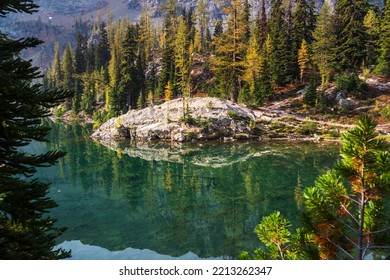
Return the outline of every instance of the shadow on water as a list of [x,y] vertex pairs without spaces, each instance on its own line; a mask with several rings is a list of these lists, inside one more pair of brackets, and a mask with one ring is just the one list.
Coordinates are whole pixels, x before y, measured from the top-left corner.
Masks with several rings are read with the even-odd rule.
[[[50,194],[60,206],[52,210],[51,215],[58,220],[58,225],[68,228],[57,243],[71,241],[102,248],[112,252],[122,251],[128,248],[149,250],[164,256],[180,257],[190,253],[201,258],[219,257],[230,258],[235,256],[242,250],[253,250],[261,245],[253,231],[263,216],[279,209],[294,225],[298,224],[300,189],[312,185],[316,177],[334,164],[338,154],[338,146],[312,143],[284,143],[259,142],[209,143],[178,145],[157,144],[132,146],[126,143],[102,145],[90,139],[91,128],[53,123],[47,148],[64,150],[68,154],[55,166],[41,170],[37,173],[41,180],[52,182]],[[86,246],[82,254],[74,258],[99,258]]]

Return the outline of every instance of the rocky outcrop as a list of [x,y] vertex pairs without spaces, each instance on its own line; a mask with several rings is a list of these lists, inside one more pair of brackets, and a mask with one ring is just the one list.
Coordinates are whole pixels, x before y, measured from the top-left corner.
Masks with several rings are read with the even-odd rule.
[[157,106],[150,107],[140,110],[131,110],[125,114],[109,120],[93,133],[92,138],[99,140],[126,138],[131,138],[143,141],[160,140],[182,142],[194,140],[221,139],[248,138],[253,136],[251,127],[256,118],[255,112],[244,105],[235,104],[229,101],[216,98],[203,98],[199,97],[195,98],[186,99],[184,104],[182,98],[176,99]]

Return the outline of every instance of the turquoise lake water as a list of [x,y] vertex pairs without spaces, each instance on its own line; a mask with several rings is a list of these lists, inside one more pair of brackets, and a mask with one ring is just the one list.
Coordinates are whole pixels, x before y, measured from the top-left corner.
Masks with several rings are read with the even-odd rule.
[[[48,149],[60,149],[68,153],[57,165],[39,170],[37,176],[43,181],[52,183],[49,195],[60,205],[51,211],[51,216],[58,220],[56,225],[68,228],[58,240],[59,247],[72,250],[72,259],[178,259],[233,258],[243,250],[253,251],[261,245],[253,231],[263,216],[278,210],[295,225],[299,225],[300,193],[303,188],[312,185],[317,176],[333,166],[338,157],[338,146],[334,144],[283,142],[240,142],[224,143],[220,142],[178,145],[157,143],[146,145],[125,143],[109,148],[89,138],[91,129],[75,125],[52,124],[53,128],[49,136],[49,144],[35,143],[28,148],[34,153]],[[303,186],[297,187],[298,177]]]

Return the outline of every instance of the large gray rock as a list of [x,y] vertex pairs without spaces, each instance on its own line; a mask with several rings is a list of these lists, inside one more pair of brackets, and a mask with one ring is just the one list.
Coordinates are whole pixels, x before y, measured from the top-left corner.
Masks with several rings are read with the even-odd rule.
[[252,132],[249,126],[250,121],[254,121],[256,117],[253,111],[249,109],[244,105],[235,104],[229,101],[216,98],[192,98],[185,100],[189,110],[189,115],[191,122],[186,123],[183,119],[183,99],[176,99],[157,106],[150,107],[140,110],[131,110],[125,114],[117,118],[110,119],[93,133],[92,138],[100,140],[106,139],[117,139],[127,135],[140,140],[168,140],[181,142],[196,139],[206,139],[210,136],[215,137],[220,134],[220,137]]

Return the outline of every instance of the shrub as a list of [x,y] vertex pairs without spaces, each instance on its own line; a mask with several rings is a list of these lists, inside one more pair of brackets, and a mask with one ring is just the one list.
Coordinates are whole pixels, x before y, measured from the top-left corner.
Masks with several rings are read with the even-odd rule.
[[351,94],[357,96],[361,95],[366,88],[367,86],[365,82],[363,80],[359,79],[358,75],[355,73],[349,74],[345,73],[337,76],[336,77],[336,87],[337,89],[346,91],[346,92]]
[[329,130],[328,134],[333,137],[336,138],[340,137],[340,131],[337,129],[333,129]]
[[313,134],[317,132],[317,123],[309,121],[305,121],[307,122],[303,122],[301,126],[298,128],[298,132],[305,135],[309,135]]
[[386,106],[380,110],[380,115],[385,118],[389,120],[390,120],[390,105],[388,105]]
[[93,117],[94,123],[93,127],[96,128],[100,126],[105,122],[108,120],[108,112],[106,111],[96,111],[93,113]]
[[316,82],[314,77],[313,76],[310,80],[310,82],[308,88],[303,97],[303,100],[304,104],[310,105],[313,106],[316,104],[317,96]]

